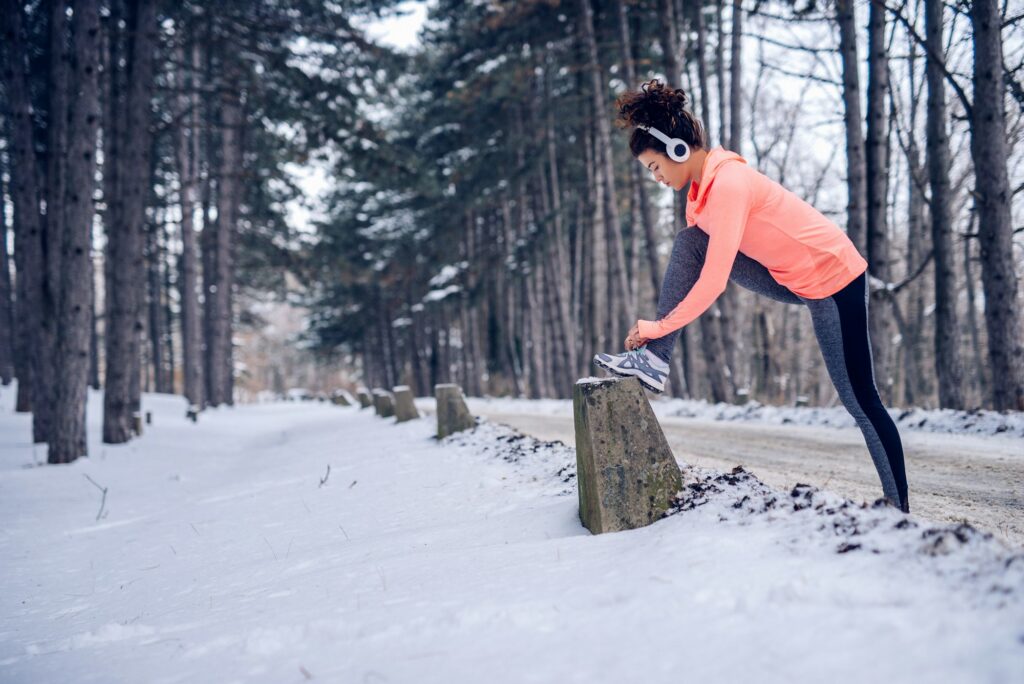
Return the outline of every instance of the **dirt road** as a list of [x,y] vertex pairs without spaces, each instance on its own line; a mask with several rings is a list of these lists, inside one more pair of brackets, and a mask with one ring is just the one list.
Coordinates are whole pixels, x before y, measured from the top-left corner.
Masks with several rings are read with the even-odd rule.
[[[860,431],[855,429],[698,420],[689,418],[661,418],[661,425],[679,462],[725,470],[741,464],[771,486],[787,491],[799,482],[825,488],[857,501],[872,501],[881,496],[881,486]],[[1013,547],[1024,548],[1024,443],[1013,439],[942,434],[905,430],[901,432],[906,457],[911,514],[938,522],[967,521]],[[574,446],[574,426],[570,415],[540,415],[494,410],[475,402],[472,411],[494,422],[506,424],[541,440],[559,440]]]

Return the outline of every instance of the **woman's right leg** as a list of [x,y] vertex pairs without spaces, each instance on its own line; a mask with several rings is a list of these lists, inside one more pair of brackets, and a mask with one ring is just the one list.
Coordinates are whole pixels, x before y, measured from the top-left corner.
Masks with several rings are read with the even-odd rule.
[[[656,320],[663,318],[688,294],[699,277],[706,258],[709,236],[696,226],[684,228],[677,233],[660,292]],[[775,280],[762,264],[738,252],[729,278],[746,289],[767,297],[790,304],[804,304],[803,300]],[[646,346],[654,354],[664,361],[669,362],[680,331],[675,331],[663,337],[649,341]]]
[[834,295],[822,299],[806,301],[826,367],[843,405],[854,418],[864,437],[881,482],[884,496],[904,512],[909,512],[907,479],[902,444],[897,427],[882,403],[875,384],[870,341],[868,331],[868,302],[866,276],[863,274]]

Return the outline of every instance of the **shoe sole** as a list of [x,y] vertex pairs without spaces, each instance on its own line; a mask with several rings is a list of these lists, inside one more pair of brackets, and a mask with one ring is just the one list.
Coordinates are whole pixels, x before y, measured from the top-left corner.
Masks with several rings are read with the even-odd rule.
[[654,393],[661,394],[665,391],[653,386],[638,375],[627,372],[623,372],[606,364],[598,358],[594,358],[594,363],[604,369],[620,377],[635,377],[645,388]]

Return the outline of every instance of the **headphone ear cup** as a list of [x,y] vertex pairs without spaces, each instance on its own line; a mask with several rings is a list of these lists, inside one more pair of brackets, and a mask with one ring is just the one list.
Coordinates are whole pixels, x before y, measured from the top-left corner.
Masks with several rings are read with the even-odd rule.
[[682,140],[678,138],[674,138],[667,147],[668,155],[670,158],[677,162],[682,162],[687,160],[690,155],[690,150],[688,145]]

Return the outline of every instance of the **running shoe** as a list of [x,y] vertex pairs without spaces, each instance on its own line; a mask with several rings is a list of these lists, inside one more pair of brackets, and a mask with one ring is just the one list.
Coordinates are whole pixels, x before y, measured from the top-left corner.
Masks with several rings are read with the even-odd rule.
[[614,374],[625,377],[635,376],[649,390],[656,393],[664,392],[666,379],[669,373],[669,365],[648,350],[645,345],[634,350],[618,354],[597,353],[593,359],[594,363]]

